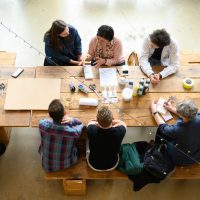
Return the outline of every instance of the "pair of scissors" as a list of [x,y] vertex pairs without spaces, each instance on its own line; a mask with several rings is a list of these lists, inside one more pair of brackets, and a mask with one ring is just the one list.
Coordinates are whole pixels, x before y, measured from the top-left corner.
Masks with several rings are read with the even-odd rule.
[[90,84],[89,87],[92,91],[96,91],[96,85],[94,84]]
[[5,84],[3,83],[1,83],[0,86],[1,95],[3,96],[4,91],[5,87]]

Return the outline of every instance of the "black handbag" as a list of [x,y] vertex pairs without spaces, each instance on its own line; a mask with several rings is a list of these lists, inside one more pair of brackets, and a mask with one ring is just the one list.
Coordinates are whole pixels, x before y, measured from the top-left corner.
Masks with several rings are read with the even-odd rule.
[[174,168],[167,154],[167,148],[166,144],[156,144],[156,143],[146,151],[144,157],[144,168],[150,173],[154,176],[159,178],[164,179],[173,169]]

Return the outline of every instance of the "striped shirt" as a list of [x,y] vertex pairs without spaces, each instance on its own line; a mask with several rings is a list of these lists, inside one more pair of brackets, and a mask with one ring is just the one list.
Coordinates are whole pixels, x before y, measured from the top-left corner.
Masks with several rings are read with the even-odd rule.
[[107,59],[107,60],[105,64],[107,66],[114,66],[118,64],[122,63],[126,60],[125,59],[123,55],[122,42],[118,39],[115,36],[111,42],[102,42],[100,43],[97,38],[98,37],[95,37],[90,41],[88,53],[92,58],[93,59],[97,57],[105,59]]
[[41,156],[42,160],[42,166],[45,171],[49,172],[53,171],[57,171],[61,169],[67,168],[74,164],[78,161],[77,153],[77,149],[75,145],[75,140],[77,140],[80,136],[83,126],[82,122],[75,118],[72,118],[71,122],[63,124],[58,124],[53,122],[53,120],[49,119],[41,119],[39,125],[39,129],[41,137],[41,143],[39,148],[39,152]]

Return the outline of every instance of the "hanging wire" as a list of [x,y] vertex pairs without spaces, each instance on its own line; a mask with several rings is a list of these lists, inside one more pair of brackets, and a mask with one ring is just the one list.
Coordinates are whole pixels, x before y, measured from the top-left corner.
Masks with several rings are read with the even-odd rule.
[[[2,22],[0,22],[0,25],[4,27],[7,30],[12,33],[15,37],[15,38],[19,38],[21,40],[31,48],[37,52],[39,56],[40,55],[41,55],[48,60],[52,62],[55,66],[59,66],[58,64],[49,57],[48,57],[42,52],[35,47],[20,36],[15,32],[13,31],[7,26]],[[114,107],[118,109],[119,112],[123,113],[129,117],[137,122],[139,126],[144,126],[144,123],[139,120],[131,115],[127,113],[117,105],[112,102],[110,102],[108,103],[114,106]],[[67,73],[72,77],[80,82],[85,86],[91,90],[87,84],[85,84],[85,82],[78,78],[73,74],[70,72],[65,68]],[[200,164],[200,162],[195,159],[191,157],[176,146],[179,146],[176,144],[177,145],[173,145],[178,151],[182,153],[189,158],[195,162],[195,163]],[[100,106],[102,103],[102,99],[100,93],[95,90],[92,90],[96,95],[99,98],[100,102]],[[169,143],[167,140],[159,135],[156,135],[166,142]],[[149,133],[151,136],[152,132],[151,129]]]

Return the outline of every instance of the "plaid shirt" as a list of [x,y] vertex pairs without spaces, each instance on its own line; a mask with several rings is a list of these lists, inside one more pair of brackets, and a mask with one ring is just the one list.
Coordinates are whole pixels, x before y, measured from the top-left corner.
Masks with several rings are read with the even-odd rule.
[[77,149],[74,142],[76,140],[79,138],[83,127],[83,124],[78,119],[72,118],[71,122],[70,123],[60,124],[54,123],[53,120],[48,119],[44,119],[40,120],[39,127],[39,129],[41,137],[41,144],[39,148],[39,152],[42,158],[42,166],[44,170],[49,172],[53,171],[57,171],[61,169],[67,168],[76,163],[78,159],[77,154]]

